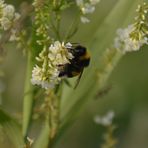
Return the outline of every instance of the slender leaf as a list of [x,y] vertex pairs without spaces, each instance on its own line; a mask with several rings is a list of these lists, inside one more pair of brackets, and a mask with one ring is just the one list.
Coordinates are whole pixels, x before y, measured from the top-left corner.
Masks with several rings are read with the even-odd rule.
[[23,147],[23,141],[21,129],[20,125],[6,113],[0,108],[0,124],[3,130],[8,137],[11,141],[13,144],[15,148],[19,148]]
[[106,18],[102,24],[99,27],[93,39],[90,43],[91,55],[91,63],[90,67],[86,71],[81,82],[81,83],[75,92],[74,91],[69,89],[70,88],[65,88],[68,90],[64,90],[68,93],[62,97],[66,97],[62,105],[61,110],[62,115],[61,116],[62,125],[61,130],[59,133],[59,136],[62,135],[67,127],[72,124],[76,117],[84,107],[90,99],[94,98],[95,94],[103,87],[111,74],[112,70],[114,69],[116,65],[119,61],[122,56],[121,54],[122,53],[109,51],[111,55],[112,54],[109,62],[105,64],[106,58],[106,54],[108,54],[108,50],[107,48],[111,46],[111,42],[112,43],[115,36],[115,33],[118,28],[126,27],[129,25],[128,24],[132,23],[137,5],[142,1],[138,0],[135,0],[133,4],[133,0],[121,0],[116,3],[116,5],[112,11]]
[[[109,75],[111,74],[113,67],[106,74],[106,68],[108,69],[108,67],[106,67],[102,61],[104,61],[103,56],[105,54],[107,47],[108,49],[111,45],[115,36],[115,33],[117,29],[123,27],[127,27],[128,24],[132,23],[137,5],[142,1],[138,0],[134,0],[134,4],[132,0],[120,0],[116,5],[112,11],[106,18],[102,24],[97,30],[95,35],[90,44],[90,48],[88,49],[92,49],[91,56],[91,64],[84,74],[80,84],[78,88],[74,91],[72,89],[66,88],[64,88],[68,90],[64,90],[68,93],[63,96],[64,101],[61,108],[61,113],[62,111],[61,117],[63,121],[63,118],[68,114],[70,114],[71,110],[75,110],[75,114],[79,111],[74,109],[76,108],[71,106],[75,106],[75,104],[77,104],[77,101],[81,100],[81,104],[78,103],[79,105],[78,109],[82,109],[82,105],[86,104],[87,100],[92,98],[96,91],[99,91],[100,85],[102,85],[100,81],[101,78],[97,79],[97,71],[100,70],[104,71],[104,76],[102,77],[106,77],[104,82],[102,83],[105,83]],[[115,53],[115,63],[119,62],[117,61],[118,57]],[[112,64],[115,65],[114,63],[114,59],[112,59]],[[89,91],[89,95],[87,95],[87,91]],[[96,89],[94,92],[94,87],[96,87]],[[65,100],[64,96],[65,97],[67,98]]]

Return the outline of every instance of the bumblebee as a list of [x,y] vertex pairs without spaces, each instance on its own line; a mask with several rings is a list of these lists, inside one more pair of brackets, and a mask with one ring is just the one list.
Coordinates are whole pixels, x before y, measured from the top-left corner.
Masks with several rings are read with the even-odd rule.
[[67,48],[68,51],[72,53],[73,57],[70,61],[70,63],[64,65],[64,66],[60,72],[59,75],[59,77],[61,77],[65,76],[69,78],[77,76],[79,76],[77,80],[77,82],[75,86],[75,88],[76,88],[78,84],[83,73],[84,68],[89,66],[90,60],[90,56],[86,48],[78,44],[77,45],[73,45],[71,48]]

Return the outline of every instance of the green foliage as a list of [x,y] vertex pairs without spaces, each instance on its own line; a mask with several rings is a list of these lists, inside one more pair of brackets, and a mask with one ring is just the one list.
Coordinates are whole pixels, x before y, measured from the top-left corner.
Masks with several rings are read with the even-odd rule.
[[[68,78],[63,79],[49,74],[56,69],[61,70],[64,64],[54,65],[54,58],[49,56],[50,50],[51,47],[57,49],[54,43],[58,41],[60,49],[64,49],[69,52],[68,48],[61,42],[65,40],[67,42],[74,39],[73,37],[78,31],[80,21],[74,21],[66,33],[61,33],[61,24],[64,17],[67,18],[63,13],[66,9],[70,10],[75,3],[67,0],[61,0],[59,1],[55,0],[51,1],[47,0],[34,0],[32,11],[30,22],[31,28],[31,32],[28,32],[27,38],[24,38],[24,42],[26,42],[27,46],[26,54],[27,58],[24,93],[23,112],[22,129],[23,135],[20,131],[21,129],[17,122],[15,121],[0,109],[0,124],[8,136],[12,141],[15,147],[19,147],[23,145],[27,148],[32,147],[28,140],[29,138],[33,139],[33,148],[51,148],[55,147],[59,139],[61,139],[69,127],[71,127],[74,122],[90,101],[97,96],[98,92],[103,89],[116,66],[124,55],[121,51],[116,49],[113,44],[113,40],[115,37],[115,33],[118,28],[125,27],[132,23],[137,5],[141,3],[141,0],[134,0],[134,4],[132,0],[119,0],[114,2],[114,6],[110,6],[110,10],[106,14],[99,22],[96,21],[97,26],[94,31],[89,37],[89,42],[87,43],[91,57],[91,61],[90,66],[86,69],[84,69],[84,73],[79,85],[75,90],[69,86],[74,86],[76,79],[69,80]],[[147,37],[147,16],[142,16],[145,14],[145,8],[140,7],[138,11],[139,15],[137,21],[139,23],[135,23],[135,30],[130,35],[131,38],[137,38],[137,34],[134,34],[138,32],[138,38],[140,41],[139,32],[145,36],[143,37]],[[35,122],[41,121],[40,130],[36,130],[38,134],[35,138],[30,136],[32,131],[31,130],[34,125],[33,116],[34,118],[35,112],[39,118]],[[113,134],[114,127],[108,127],[109,134],[106,138],[106,143],[110,142],[111,146],[102,145],[106,148],[114,147],[116,139],[110,140],[110,134]],[[51,80],[57,78],[59,83],[54,87],[45,87]],[[55,53],[60,55],[57,63],[65,58],[69,62],[66,53],[64,50],[60,53]],[[80,8],[82,12],[78,14],[78,19],[81,19],[82,15],[87,15],[82,11],[87,8],[84,3]],[[31,79],[34,75],[38,78],[36,84],[40,86],[36,87],[31,84]],[[6,41],[9,41],[9,37],[12,36],[13,25],[7,32],[9,35]],[[38,73],[33,74],[33,68],[35,65],[39,65]],[[41,111],[36,104],[39,101],[43,107]],[[37,94],[41,89],[41,85],[44,89],[37,98]],[[87,13],[95,8],[94,5],[89,5],[90,9]],[[15,37],[20,36],[21,32],[19,30]],[[64,23],[64,28],[69,27],[65,21]],[[38,77],[43,74],[46,74],[45,77]],[[102,4],[107,5],[107,0]],[[71,10],[71,13],[75,13],[75,11]],[[144,25],[140,22],[144,20]],[[14,41],[19,43],[19,39]],[[23,21],[19,21],[20,25]],[[36,113],[36,109],[40,110]],[[84,41],[87,38],[83,37]],[[101,12],[105,8],[102,8]]]
[[23,142],[21,130],[21,126],[13,119],[6,113],[1,109],[0,110],[0,124],[2,128],[2,130],[8,137],[16,148],[18,147],[22,147],[24,145]]

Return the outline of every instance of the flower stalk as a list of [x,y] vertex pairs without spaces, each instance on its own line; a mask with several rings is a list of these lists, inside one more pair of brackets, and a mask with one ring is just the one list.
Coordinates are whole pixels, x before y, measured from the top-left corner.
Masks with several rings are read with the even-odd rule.
[[[69,88],[64,97],[72,93],[72,100],[66,104],[63,100],[63,109],[61,106],[62,92],[63,82],[68,82],[70,77],[78,76],[79,81],[83,71],[89,64],[90,56],[87,52],[87,48],[77,44],[68,42],[77,31],[79,19],[83,23],[87,23],[91,20],[87,19],[87,15],[93,13],[99,0],[86,0],[88,1],[78,0],[72,2],[61,0],[34,0],[33,4],[34,12],[34,16],[31,17],[32,21],[32,31],[29,35],[29,27],[25,30],[25,26],[17,28],[15,24],[19,25],[18,21],[19,17],[18,13],[16,13],[14,7],[10,5],[4,5],[3,1],[0,2],[0,27],[5,33],[9,32],[7,40],[21,43],[24,46],[28,48],[27,56],[26,77],[24,90],[23,123],[23,136],[26,147],[31,147],[32,142],[31,138],[28,138],[29,133],[32,122],[33,110],[35,106],[35,97],[37,91],[43,90],[42,94],[36,98],[37,99],[40,97],[45,112],[44,121],[45,127],[42,129],[38,139],[35,143],[35,148],[52,148],[59,137],[63,134],[65,129],[69,127],[75,119],[77,115],[87,101],[95,96],[103,88],[115,66],[126,52],[139,50],[143,45],[148,43],[147,37],[148,33],[147,24],[147,14],[148,8],[146,4],[138,7],[137,11],[139,15],[135,18],[135,23],[124,29],[118,29],[113,47],[106,49],[107,43],[110,43],[111,35],[113,32],[107,32],[105,27],[106,23],[108,28],[114,26],[114,23],[108,27],[108,22],[113,19],[112,15],[107,19],[105,21],[104,25],[100,30],[102,34],[98,33],[91,46],[92,51],[91,62],[86,80],[81,82],[79,89],[76,90],[76,94],[73,95],[73,90]],[[65,9],[71,6],[71,4],[75,4],[79,8],[78,18],[71,25],[67,33],[63,33],[66,39],[61,35],[61,30],[62,17],[61,12]],[[98,50],[103,50],[100,55]],[[112,134],[113,129],[109,129]],[[43,142],[45,138],[49,138],[44,142]],[[104,35],[106,31],[108,36]],[[36,144],[38,141],[41,145]],[[106,36],[108,40],[106,43]],[[30,42],[28,47],[28,41]]]
[[48,99],[48,103],[49,107],[48,105],[49,116],[48,121],[47,121],[49,125],[49,137],[48,148],[52,148],[52,145],[55,138],[57,134],[59,128],[60,118],[60,98],[59,98],[55,95],[53,91],[49,90],[47,98]]
[[31,121],[32,116],[33,104],[34,101],[33,96],[33,86],[30,81],[32,72],[32,69],[34,65],[34,62],[33,61],[31,52],[29,50],[27,57],[28,55],[27,60],[26,75],[25,85],[24,90],[24,95],[23,110],[23,135],[25,142],[27,139],[29,128]]

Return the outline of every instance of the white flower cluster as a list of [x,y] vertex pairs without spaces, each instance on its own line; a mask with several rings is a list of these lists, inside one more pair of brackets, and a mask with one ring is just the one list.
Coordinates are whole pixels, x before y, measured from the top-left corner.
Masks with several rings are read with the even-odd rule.
[[49,51],[50,51],[48,55],[49,60],[50,58],[51,64],[56,66],[59,65],[63,65],[69,63],[69,59],[72,59],[73,57],[72,53],[68,52],[67,48],[71,48],[73,46],[69,43],[68,42],[65,46],[63,41],[62,45],[59,41],[57,41],[49,47]]
[[117,36],[114,41],[114,47],[119,50],[123,52],[124,53],[128,52],[135,51],[139,50],[141,46],[145,45],[143,44],[148,44],[148,38],[146,37],[141,37],[141,39],[140,40],[136,40],[131,37],[130,34],[134,31],[134,27],[133,25],[129,25],[127,28],[123,29],[118,29],[117,32]]
[[38,59],[37,57],[38,61],[42,61],[43,63],[41,67],[36,65],[33,69],[32,73],[32,77],[31,82],[33,85],[41,85],[41,87],[46,89],[53,88],[54,88],[54,86],[60,82],[61,78],[59,77],[60,69],[59,67],[71,62],[69,60],[73,58],[72,52],[71,54],[67,49],[67,48],[71,48],[73,46],[69,43],[68,43],[64,45],[64,41],[63,43],[61,43],[58,41],[55,42],[50,46],[46,55],[46,58],[44,52],[41,53],[39,58]]
[[91,21],[86,17],[85,16],[86,14],[90,14],[94,12],[95,10],[95,5],[101,1],[99,0],[76,0],[76,3],[77,5],[80,9],[83,15],[81,17],[81,22],[84,23],[88,23]]
[[113,119],[115,115],[116,114],[112,111],[109,111],[107,114],[101,117],[97,115],[97,116],[94,117],[94,119],[95,123],[100,124],[104,126],[108,126],[112,124]]
[[12,27],[14,22],[15,22],[19,19],[20,15],[19,14],[15,12],[15,9],[13,5],[10,5],[3,2],[5,1],[1,0],[0,1],[0,25],[2,29],[6,31],[7,30],[8,30]]
[[46,89],[51,88],[53,88],[55,84],[56,84],[58,83],[60,79],[58,78],[59,72],[57,71],[58,70],[51,67],[50,66],[50,70],[47,71],[48,75],[48,77],[47,77],[43,67],[40,67],[36,65],[33,69],[32,73],[32,77],[31,82],[33,85],[41,85],[41,87]]

